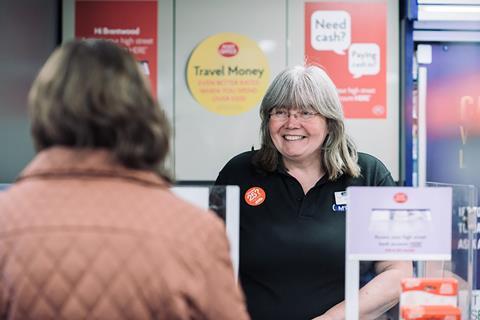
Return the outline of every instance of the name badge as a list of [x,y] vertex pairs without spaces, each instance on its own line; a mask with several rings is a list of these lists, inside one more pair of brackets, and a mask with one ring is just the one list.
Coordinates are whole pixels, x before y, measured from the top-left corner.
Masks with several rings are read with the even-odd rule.
[[345,191],[334,192],[335,199],[335,203],[338,205],[346,205],[347,203],[347,192]]

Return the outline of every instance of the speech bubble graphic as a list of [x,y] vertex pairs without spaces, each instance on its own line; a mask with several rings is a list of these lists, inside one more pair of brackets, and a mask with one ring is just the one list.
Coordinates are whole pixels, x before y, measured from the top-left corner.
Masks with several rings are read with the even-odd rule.
[[333,51],[340,55],[344,55],[346,49],[350,46],[351,40],[351,19],[350,14],[346,11],[314,11],[311,17],[311,46],[318,51]]
[[359,78],[365,75],[374,75],[380,73],[380,48],[377,44],[373,43],[355,43],[350,46],[349,51],[349,71],[355,78]]

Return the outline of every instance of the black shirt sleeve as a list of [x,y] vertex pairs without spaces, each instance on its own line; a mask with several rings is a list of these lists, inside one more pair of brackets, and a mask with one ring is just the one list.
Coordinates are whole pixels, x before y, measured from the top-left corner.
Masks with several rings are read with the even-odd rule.
[[373,156],[365,153],[359,153],[358,163],[361,168],[361,178],[351,185],[376,186],[397,186],[397,185],[392,177],[390,172],[386,167],[380,160]]
[[228,185],[228,180],[226,172],[222,169],[219,173],[216,180],[214,184],[217,185]]

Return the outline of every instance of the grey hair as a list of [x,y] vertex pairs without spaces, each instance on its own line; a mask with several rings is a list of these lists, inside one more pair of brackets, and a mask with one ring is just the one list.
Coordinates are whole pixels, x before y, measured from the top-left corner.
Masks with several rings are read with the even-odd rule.
[[102,148],[110,150],[115,158],[128,168],[152,170],[169,179],[169,175],[164,168],[164,162],[169,151],[170,126],[163,111],[152,96],[146,80],[133,56],[125,49],[105,40],[75,40],[66,43],[54,51],[40,71],[32,86],[29,95],[29,108],[32,135],[37,151],[54,146],[68,146],[76,148]]
[[268,125],[272,109],[276,108],[297,109],[317,112],[327,120],[328,134],[321,148],[320,155],[322,168],[328,176],[329,180],[334,180],[344,174],[354,177],[360,176],[360,168],[357,163],[358,157],[356,146],[345,131],[343,109],[335,85],[324,70],[316,66],[295,66],[284,70],[276,76],[263,98],[260,108],[261,125],[260,129],[261,137],[261,147],[254,158],[254,163],[261,169],[268,172],[274,171],[280,163],[281,156],[272,141]]

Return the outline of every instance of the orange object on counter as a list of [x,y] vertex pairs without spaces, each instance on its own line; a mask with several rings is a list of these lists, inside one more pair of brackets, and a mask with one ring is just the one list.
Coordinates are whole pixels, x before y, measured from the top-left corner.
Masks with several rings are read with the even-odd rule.
[[417,306],[401,307],[401,318],[404,320],[461,320],[461,313],[458,307],[451,306],[432,305],[428,306]]
[[432,293],[438,295],[457,295],[458,291],[458,283],[456,279],[452,278],[408,278],[402,280],[401,283],[402,292],[417,290]]
[[458,284],[457,280],[453,278],[408,278],[401,281],[401,288],[400,305],[403,306],[437,305],[448,305],[456,307],[457,306]]

